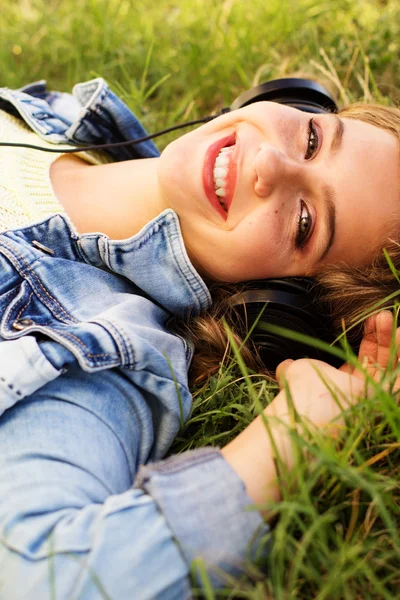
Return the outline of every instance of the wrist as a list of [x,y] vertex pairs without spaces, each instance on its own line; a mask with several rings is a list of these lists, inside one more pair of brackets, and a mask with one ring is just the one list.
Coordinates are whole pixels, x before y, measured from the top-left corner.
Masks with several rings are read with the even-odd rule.
[[290,424],[287,407],[281,392],[271,404],[264,411],[263,415],[258,416],[250,425],[221,451],[225,458],[245,484],[247,493],[256,504],[272,501],[278,501],[280,497],[280,489],[276,466],[277,459],[286,469],[291,469],[293,465],[293,457],[289,432]]

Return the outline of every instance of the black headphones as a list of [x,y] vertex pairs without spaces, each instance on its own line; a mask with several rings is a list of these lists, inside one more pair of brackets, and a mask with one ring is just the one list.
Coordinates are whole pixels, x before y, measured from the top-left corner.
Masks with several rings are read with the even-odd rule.
[[234,110],[259,101],[272,101],[287,105],[309,113],[338,113],[338,108],[332,95],[320,84],[312,80],[300,78],[282,78],[263,83],[243,93],[233,101],[229,110]]
[[[303,357],[318,358],[336,366],[342,363],[340,359],[311,345],[283,336],[273,328],[279,327],[332,344],[336,337],[328,313],[316,291],[315,280],[299,276],[279,279],[270,279],[247,282],[243,291],[237,298],[233,305],[239,322],[245,324],[244,333],[251,331],[249,338],[256,347],[267,369],[273,372],[282,360],[289,358],[297,359]],[[220,114],[241,108],[257,101],[272,101],[287,105],[309,113],[336,113],[338,108],[332,95],[320,84],[311,80],[299,78],[283,78],[261,84],[242,94],[232,103],[231,107],[222,109]],[[214,115],[197,120],[178,125],[139,139],[115,143],[90,146],[82,146],[60,151],[66,153],[74,153],[84,150],[95,150],[134,145],[178,129],[212,120],[219,115]],[[19,146],[32,148],[44,151],[60,153],[58,148],[50,149],[28,144],[0,143],[0,146]]]

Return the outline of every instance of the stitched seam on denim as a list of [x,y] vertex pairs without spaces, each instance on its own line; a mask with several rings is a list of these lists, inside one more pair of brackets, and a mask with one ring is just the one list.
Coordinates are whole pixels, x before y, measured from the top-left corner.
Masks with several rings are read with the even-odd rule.
[[[95,240],[102,237],[102,234],[92,235],[88,234],[84,234],[76,236],[73,231],[68,231],[68,233],[76,251],[81,260],[76,262],[81,262],[87,265],[93,266],[95,268],[92,262],[87,256],[85,252],[81,247],[81,238],[88,239],[93,239]],[[63,215],[57,215],[62,216]]]
[[[29,124],[31,124],[33,120],[39,131],[40,131],[44,134],[48,133],[41,123],[36,121],[36,120],[32,115],[25,107],[23,100],[19,95],[23,95],[29,97],[29,95],[24,92],[20,92],[14,96],[11,92],[7,90],[3,97],[8,101],[16,108],[20,115],[26,118]],[[31,102],[28,103],[30,106]]]
[[[86,115],[92,113],[98,116],[102,116],[100,114],[102,107],[101,105],[107,97],[109,90],[105,93],[104,98],[101,98],[105,91],[106,90],[102,90],[100,96],[97,100],[96,105],[96,109],[88,105],[85,109],[85,115],[80,121],[79,125],[75,128],[74,133],[74,139],[78,140],[79,143],[87,143],[87,139],[83,140],[77,137],[77,134],[80,128],[84,127],[84,119]],[[97,85],[93,85],[93,89],[97,89]],[[90,92],[89,96],[93,96],[93,92]],[[109,123],[104,119],[103,119],[105,123]],[[85,101],[86,104],[86,98]]]
[[[50,330],[56,332],[60,337],[71,338],[75,340],[78,344],[82,346],[87,356],[91,358],[110,357],[110,358],[114,357],[118,359],[119,358],[117,353],[103,353],[93,354],[89,352],[89,349],[83,341],[79,338],[73,334],[69,332],[61,332],[57,329],[53,329],[49,326],[36,325],[40,332],[40,328],[46,331]],[[23,311],[25,310],[31,301],[33,294],[33,290],[30,294],[26,304],[23,305],[17,316],[11,320],[18,320]],[[11,313],[7,318],[4,325],[7,326],[11,318]]]
[[[177,257],[173,246],[173,242],[174,238],[178,238],[177,231],[171,236],[164,236],[164,238],[169,247],[171,251],[172,256],[177,269],[181,274],[184,280],[186,281],[192,296],[197,307],[200,311],[201,307],[200,302],[198,298],[186,273],[188,267],[185,262],[185,270],[184,272]],[[189,317],[190,315],[190,311],[187,315]]]
[[104,236],[99,239],[99,245],[101,246],[101,250],[98,246],[98,248],[100,255],[103,254],[104,258],[105,264],[109,266],[110,264],[110,254],[109,243],[108,245],[107,240]]
[[[61,332],[55,328],[54,330],[60,337],[64,337],[66,339],[70,338],[74,340],[83,348],[85,353],[84,356],[91,358],[98,359],[104,358],[119,359],[118,353],[103,353],[93,354],[89,352],[89,349],[83,341],[73,334],[69,332]],[[27,301],[21,308],[16,318],[13,318],[13,321],[18,319],[22,313],[27,307],[31,301],[34,292],[32,290]],[[8,326],[12,316],[10,312],[4,324],[6,326]],[[42,326],[38,325],[37,327],[42,329],[46,331],[50,329],[51,332],[52,328],[48,326]],[[23,300],[21,297],[21,303]]]
[[[168,213],[163,218],[161,221],[157,221],[150,230],[143,232],[142,237],[143,238],[138,245],[135,245],[135,249],[139,249],[153,237],[157,233],[159,229],[162,229],[163,236],[171,252],[173,259],[178,271],[181,273],[188,286],[192,298],[198,309],[201,310],[201,303],[197,296],[196,287],[203,295],[205,292],[200,283],[191,271],[191,265],[187,264],[184,254],[182,252],[181,243],[178,229],[177,229],[175,217]],[[179,256],[184,264],[185,272],[182,268],[179,259],[175,250],[175,245],[177,241],[179,249]],[[163,229],[164,224],[168,225],[171,223],[173,230],[172,236],[169,231],[166,233]],[[175,244],[171,244],[173,240]],[[128,247],[128,251],[132,250]],[[196,286],[192,285],[196,282]],[[124,248],[121,249],[126,252]],[[127,245],[132,243],[128,242]]]
[[[60,311],[65,314],[69,322],[79,323],[80,322],[67,312],[61,305],[47,290],[44,286],[35,272],[27,261],[24,256],[9,244],[2,238],[1,243],[4,244],[9,250],[12,256],[14,252],[26,266],[26,267],[31,274],[36,283],[43,291],[46,296],[52,301],[56,304]],[[52,306],[47,304],[45,300],[41,296],[39,292],[39,297],[51,312],[54,310]],[[29,279],[27,275],[20,265],[19,266],[21,270],[20,275],[29,281]],[[31,285],[35,283],[30,281]],[[64,318],[60,316],[60,319]],[[12,258],[16,258],[15,256]]]
[[[120,335],[118,331],[114,331],[116,339],[118,340],[115,340],[119,349],[120,349],[121,357],[124,363],[126,361],[125,356],[124,341]],[[98,324],[102,327],[101,321],[99,318]],[[108,321],[104,319],[104,323],[108,323]],[[118,344],[119,339],[122,343],[123,344]],[[104,324],[103,327],[105,328]],[[118,354],[115,355],[118,356]]]
[[[150,227],[141,233],[136,235],[134,242],[130,239],[126,240],[118,241],[118,250],[123,254],[133,251],[141,249],[144,244],[148,243],[148,242],[168,220],[167,217],[163,217],[162,221],[157,221]],[[107,245],[113,245],[114,240],[110,240],[106,239]]]
[[[88,348],[82,340],[73,334],[69,332],[61,332],[57,330],[55,330],[57,334],[61,337],[65,337],[66,339],[71,338],[84,348],[85,352],[85,355],[91,358],[95,358],[108,357],[112,358],[113,357],[119,358],[117,353],[106,353],[92,354],[90,353]],[[46,329],[52,329],[48,327],[47,327]]]
[[[27,327],[27,333],[33,333],[37,332],[42,333],[49,335],[50,339],[53,339],[52,333],[61,338],[65,338],[68,342],[69,337],[70,338],[78,343],[83,349],[84,353],[83,357],[98,358],[109,358],[113,360],[116,359],[119,361],[119,355],[116,353],[102,353],[94,354],[90,353],[88,348],[83,341],[70,332],[60,332],[58,329],[43,325],[35,325],[37,326]],[[17,334],[16,338],[22,337],[21,334]],[[5,324],[6,326],[9,320],[9,316]]]
[[[31,275],[36,282],[36,286],[39,285],[39,286],[47,297],[56,304],[60,311],[65,315],[69,322],[78,323],[78,320],[71,316],[59,303],[56,299],[51,296],[38,277],[23,255],[11,245],[7,243],[3,238],[0,243],[5,245],[9,250],[13,259],[17,258],[13,254],[17,255],[20,259],[26,266]],[[55,308],[50,305],[41,297],[40,293],[37,293],[39,297],[52,313]],[[23,277],[29,281],[29,277],[22,268],[19,264],[20,273]],[[3,249],[0,248],[0,252],[1,251],[6,254]],[[64,317],[59,316],[61,321]],[[35,283],[30,281],[31,285]],[[12,261],[15,267],[14,261]],[[57,308],[56,310],[53,312],[57,312]]]
[[79,242],[80,237],[79,235],[77,236],[74,231],[70,229],[69,224],[64,220],[63,215],[60,214],[56,216],[60,216],[63,222],[67,227],[67,233],[72,244],[76,252],[80,258],[82,260],[78,261],[73,260],[75,261],[73,262],[81,262],[85,264],[89,264],[86,259],[80,247]]
[[[129,337],[126,333],[124,329],[120,324],[117,326],[110,320],[109,322],[114,328],[117,333],[121,338],[123,344],[127,354],[127,367],[135,368],[134,350],[132,346],[129,342]],[[124,341],[128,339],[128,342]]]
[[109,94],[109,88],[104,88],[101,92],[100,96],[97,100],[95,110],[91,107],[88,109],[92,112],[97,113],[101,117],[100,113],[103,108],[103,105]]
[[[134,357],[134,350],[132,346],[129,341],[129,337],[121,326],[120,324],[116,325],[109,319],[104,319],[100,318],[92,321],[102,325],[103,321],[106,325],[103,325],[107,331],[108,326],[111,328],[117,339],[116,342],[120,349],[124,364],[122,366],[129,368],[135,368],[136,365]],[[122,341],[121,344],[118,344],[118,340]]]
[[[210,300],[208,288],[204,283],[202,279],[198,277],[192,269],[192,265],[185,255],[186,249],[180,234],[179,221],[174,213],[171,215],[166,215],[165,222],[170,221],[172,224],[174,235],[164,235],[172,251],[175,261],[177,261],[179,256],[180,261],[184,264],[185,274],[184,276],[190,286],[190,290],[194,296],[199,307],[201,310],[201,304],[197,297],[198,292],[206,296],[208,300]],[[177,245],[179,252],[174,252],[174,247],[175,245]],[[180,263],[178,263],[180,269],[181,271]],[[172,244],[172,241],[174,241],[174,246]]]
[[171,316],[170,318],[166,320],[165,326],[168,332],[178,338],[182,343],[184,350],[187,365],[192,357],[193,351],[188,341],[184,336],[174,330],[173,322],[177,320],[175,316]]
[[[126,240],[118,241],[118,245],[117,249],[121,254],[125,254],[129,252],[139,250],[146,244],[157,234],[159,230],[163,228],[165,224],[169,224],[171,218],[169,214],[166,214],[161,220],[157,221],[150,227],[141,233],[136,235],[134,242],[130,239]],[[107,246],[113,244],[114,240],[108,240],[106,237]],[[169,231],[166,236],[164,231],[164,239],[169,239]],[[173,234],[179,236],[176,227]],[[171,252],[174,256],[175,259],[175,253]]]
[[25,305],[26,306],[23,306],[17,315],[14,320],[18,320],[20,317],[23,311],[26,310],[26,309],[30,303],[32,299],[33,293],[33,291],[30,292],[32,293],[30,293],[27,301]]
[[[91,266],[95,268],[103,268],[101,267],[96,267],[92,262],[87,251],[85,249],[85,242],[93,240],[97,242],[97,249],[100,259],[107,269],[111,269],[109,262],[105,261],[102,255],[103,248],[107,249],[108,253],[108,246],[105,240],[106,236],[103,234],[82,234],[76,241],[76,245],[79,250],[79,254],[82,258],[82,262]],[[100,244],[102,247],[98,248]]]
[[[12,296],[14,293],[14,297],[17,296],[20,288],[20,283],[18,286],[11,289],[3,294],[0,294],[0,304],[6,303],[7,301],[8,296]],[[4,308],[4,311],[7,310],[8,306],[7,304],[7,307]],[[11,302],[13,299],[15,298],[11,298]]]
[[191,450],[186,453],[169,457],[168,459],[159,461],[154,463],[142,466],[142,474],[140,472],[134,487],[143,487],[155,476],[167,476],[180,473],[190,467],[200,465],[217,460],[223,460],[222,454],[219,448],[211,447],[204,447],[195,450]]
[[[19,317],[29,304],[31,300],[33,292],[31,292],[26,303],[25,302],[25,295],[20,298],[16,303],[14,307],[12,304],[8,306],[5,312],[6,312],[7,316],[4,322],[4,327],[7,328],[11,319],[13,321],[19,318]],[[12,316],[21,303],[23,305],[22,306],[19,311],[18,316],[15,318]]]

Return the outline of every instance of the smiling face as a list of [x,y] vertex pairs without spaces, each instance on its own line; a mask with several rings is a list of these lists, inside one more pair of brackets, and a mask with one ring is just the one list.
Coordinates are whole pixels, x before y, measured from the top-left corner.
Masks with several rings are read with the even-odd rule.
[[204,277],[231,282],[253,279],[316,274],[323,265],[341,262],[361,266],[370,261],[371,257],[400,226],[400,165],[398,140],[389,132],[361,121],[325,114],[312,115],[277,103],[259,102],[219,117],[170,144],[162,154],[158,172],[163,204],[175,210],[178,214],[187,251],[194,265]]

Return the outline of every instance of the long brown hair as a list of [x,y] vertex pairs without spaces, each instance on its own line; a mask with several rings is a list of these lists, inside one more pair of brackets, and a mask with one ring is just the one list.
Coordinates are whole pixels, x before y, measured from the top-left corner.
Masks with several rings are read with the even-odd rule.
[[[400,286],[394,271],[400,272],[400,231],[397,239],[388,240],[384,248],[378,250],[371,264],[363,268],[355,268],[343,263],[326,267],[317,277],[317,284],[326,304],[329,308],[330,315],[339,332],[343,327],[350,328],[350,332],[359,335],[363,319],[372,308],[378,305],[388,307],[393,306]],[[241,346],[241,353],[249,368],[259,372],[266,372],[254,348],[248,345],[243,347],[237,318],[230,300],[232,295],[238,293],[243,286],[231,285],[213,285],[210,290],[213,297],[213,306],[209,312],[192,320],[185,332],[191,338],[195,351],[189,375],[192,384],[199,384],[218,371],[222,362],[231,352],[224,322],[232,329],[237,347]],[[355,104],[340,110],[340,116],[350,119],[356,119],[385,130],[394,135],[400,143],[400,109],[381,105],[369,104]]]

